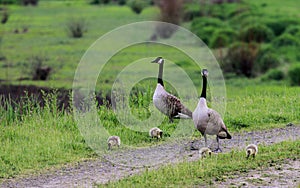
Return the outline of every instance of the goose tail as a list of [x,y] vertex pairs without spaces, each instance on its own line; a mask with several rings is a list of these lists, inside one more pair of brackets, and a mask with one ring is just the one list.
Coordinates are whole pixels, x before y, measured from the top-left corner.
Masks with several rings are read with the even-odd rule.
[[223,131],[219,132],[217,136],[221,139],[231,139],[232,137],[228,132],[227,130],[221,130]]
[[175,118],[186,119],[190,119],[192,118],[188,115],[182,113],[177,113],[179,114],[173,117]]
[[191,119],[192,117],[192,113],[188,108],[184,107],[181,111],[182,112],[179,114],[183,114],[189,118],[187,119]]

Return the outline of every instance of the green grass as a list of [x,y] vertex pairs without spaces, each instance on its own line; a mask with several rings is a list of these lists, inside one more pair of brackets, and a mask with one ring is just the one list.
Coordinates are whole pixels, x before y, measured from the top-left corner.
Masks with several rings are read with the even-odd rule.
[[[91,6],[83,1],[80,3],[73,3],[54,1],[42,2],[36,7],[7,6],[10,14],[9,20],[6,25],[1,25],[1,32],[2,38],[1,47],[1,52],[7,59],[0,62],[0,66],[4,68],[0,73],[0,79],[7,80],[11,83],[16,84],[30,84],[43,86],[71,88],[75,71],[80,59],[91,44],[104,34],[120,26],[134,22],[149,20],[154,20],[158,10],[154,8],[147,8],[139,15],[134,14],[129,7],[125,6],[121,7],[117,6]],[[45,82],[27,81],[16,81],[18,78],[32,76],[27,74],[31,66],[30,59],[34,56],[38,56],[46,59],[42,64],[53,67],[54,72],[49,81]],[[67,24],[72,18],[86,20],[87,27],[87,31],[82,38],[75,39],[68,36],[67,28]],[[28,28],[28,32],[22,33],[23,26]],[[14,32],[17,28],[21,32],[17,34]]]
[[45,108],[39,108],[29,97],[19,106],[13,107],[9,106],[6,112],[2,107],[0,113],[1,122],[0,131],[1,148],[0,157],[0,179],[5,178],[12,177],[21,173],[35,172],[35,170],[49,168],[63,163],[78,161],[84,158],[92,157],[94,154],[85,143],[84,139],[80,134],[74,121],[72,115],[66,112],[58,112],[56,104],[54,101],[56,100],[55,95],[45,95],[47,99]]
[[229,128],[238,129],[243,128],[252,129],[250,130],[270,128],[276,126],[281,126],[289,122],[299,123],[300,114],[300,110],[297,105],[300,105],[298,98],[300,97],[300,87],[291,87],[283,85],[277,85],[263,84],[255,85],[255,82],[250,83],[244,80],[239,87],[231,87],[230,81],[229,79],[227,86],[228,97],[227,106],[227,110],[224,119]]
[[97,187],[176,187],[193,187],[214,185],[214,182],[222,182],[237,174],[246,173],[250,170],[255,169],[259,170],[271,166],[279,165],[285,163],[285,160],[299,160],[300,149],[300,141],[295,141],[293,142],[287,141],[269,146],[259,146],[259,152],[255,160],[251,159],[247,160],[244,151],[231,151],[230,153],[214,155],[212,157],[201,160],[200,159],[194,162],[185,162],[174,165],[167,165],[155,170],[147,170],[141,174],[130,177],[104,185],[100,185]]

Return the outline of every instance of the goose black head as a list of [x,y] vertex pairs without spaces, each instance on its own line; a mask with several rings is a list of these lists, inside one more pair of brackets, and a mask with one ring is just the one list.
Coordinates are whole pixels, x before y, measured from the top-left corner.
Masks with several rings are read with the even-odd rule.
[[206,69],[202,69],[201,74],[203,76],[207,77],[208,75],[208,70]]
[[156,63],[160,64],[165,61],[164,60],[162,57],[158,57],[154,60],[150,62],[152,63]]

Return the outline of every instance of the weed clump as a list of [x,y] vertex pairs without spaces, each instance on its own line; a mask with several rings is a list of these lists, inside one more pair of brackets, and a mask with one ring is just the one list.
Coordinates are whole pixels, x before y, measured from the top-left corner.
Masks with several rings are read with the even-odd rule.
[[300,64],[296,64],[294,65],[293,65],[289,68],[288,75],[290,79],[291,85],[296,85],[300,86]]
[[242,31],[240,34],[240,39],[245,42],[249,42],[253,41],[258,42],[268,42],[272,40],[274,36],[273,32],[271,29],[264,25],[260,24],[255,24],[257,25],[251,25],[242,30]]
[[299,42],[298,38],[295,37],[289,34],[284,34],[280,36],[274,40],[273,41],[272,43],[274,47],[279,48],[285,46],[298,46],[296,47],[300,46],[300,42]]
[[131,10],[137,14],[140,14],[142,11],[147,5],[145,1],[141,0],[130,0],[127,2],[128,6],[132,9]]
[[277,56],[277,55],[274,54],[276,53],[267,53],[263,54],[258,60],[257,58],[256,65],[257,69],[258,67],[259,72],[264,73],[268,71],[270,69],[275,68],[279,66],[280,62]]
[[254,75],[253,70],[258,51],[258,46],[256,43],[252,43],[236,42],[238,43],[234,43],[228,50],[228,53],[224,60],[223,64],[221,64],[221,68],[222,68],[224,72],[234,72],[238,74],[243,75],[247,77],[251,77]]
[[68,33],[71,37],[75,38],[79,38],[83,37],[84,32],[87,32],[87,25],[85,19],[81,18],[77,18],[79,19],[70,19],[67,24]]
[[29,59],[31,67],[30,74],[33,80],[47,80],[49,77],[51,73],[52,69],[51,67],[44,65],[44,63],[47,59],[47,58],[39,56],[34,56]]
[[272,80],[276,80],[277,81],[282,80],[284,79],[284,75],[283,71],[276,69],[272,69],[270,70],[262,77],[262,81]]
[[192,21],[191,30],[194,33],[201,39],[202,39],[204,43],[209,44],[209,41],[212,36],[213,33],[220,28],[223,28],[227,26],[223,21],[217,18],[208,18],[202,17],[204,18],[197,18]]
[[283,18],[281,19],[271,20],[266,22],[266,25],[273,30],[273,31],[275,35],[275,36],[279,36],[283,33],[284,33],[286,29],[290,26],[294,25],[298,25],[299,23],[300,22],[296,19],[287,18]]
[[209,43],[210,47],[215,48],[225,47],[229,45],[231,42],[235,40],[237,35],[235,31],[230,28],[224,28],[226,29],[221,29],[217,30],[214,32],[212,37]]

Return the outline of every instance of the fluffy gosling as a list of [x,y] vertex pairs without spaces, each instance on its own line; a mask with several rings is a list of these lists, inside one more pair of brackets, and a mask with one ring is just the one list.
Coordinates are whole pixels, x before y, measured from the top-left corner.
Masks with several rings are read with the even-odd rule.
[[152,138],[156,137],[158,139],[162,138],[163,132],[162,130],[156,127],[152,128],[149,130],[149,136],[153,137]]
[[121,141],[119,137],[117,136],[110,136],[107,141],[108,144],[108,148],[109,150],[112,149],[113,146],[118,146],[119,147],[121,143]]
[[257,153],[258,153],[258,149],[257,145],[253,144],[249,144],[246,148],[246,154],[247,156],[246,157],[247,159],[252,155],[254,159]]
[[199,151],[200,158],[204,158],[208,155],[211,156],[212,152],[208,147],[202,147]]

